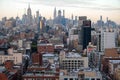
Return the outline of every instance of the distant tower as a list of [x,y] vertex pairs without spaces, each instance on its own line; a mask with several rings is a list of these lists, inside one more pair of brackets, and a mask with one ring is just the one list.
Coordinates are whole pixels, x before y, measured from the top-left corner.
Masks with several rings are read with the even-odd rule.
[[100,15],[100,17],[101,29],[103,26],[102,15],[101,17]]
[[30,24],[32,23],[32,14],[30,6],[30,4],[28,5],[27,14],[27,23]]
[[54,15],[53,17],[55,20],[56,16],[56,6],[54,9]]
[[28,5],[27,14],[29,16],[31,16],[31,11],[30,4]]
[[65,10],[63,10],[63,17],[65,17]]
[[72,13],[71,18],[73,21],[73,15]]
[[108,16],[106,19],[107,27],[109,27]]
[[39,15],[39,11],[36,11],[36,16],[38,19]]
[[77,16],[75,16],[75,20],[77,21]]
[[60,18],[61,14],[61,10],[58,10],[58,15]]
[[100,16],[100,21],[102,21],[102,16]]
[[38,25],[39,22],[39,11],[36,11],[36,21]]
[[108,16],[106,19],[108,23]]

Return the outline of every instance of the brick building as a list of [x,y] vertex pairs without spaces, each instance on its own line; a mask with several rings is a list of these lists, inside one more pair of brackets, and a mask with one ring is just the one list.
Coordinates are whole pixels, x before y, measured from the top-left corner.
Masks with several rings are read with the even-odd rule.
[[[115,73],[115,67],[116,69],[117,65],[120,61],[120,56],[119,52],[117,48],[111,48],[109,49],[105,49],[104,56],[102,56],[102,60],[101,69],[105,74],[107,74],[109,79],[112,80],[114,79],[114,73],[115,75],[114,71]],[[118,63],[117,64],[117,62],[118,62]]]
[[18,70],[17,69],[13,69],[13,61],[7,60],[9,61],[5,61],[4,66],[0,66],[0,80],[17,80],[19,76],[18,75]]
[[7,70],[12,70],[14,64],[12,60],[8,60],[4,62],[4,65]]
[[33,64],[42,65],[42,54],[38,53],[34,53],[32,56],[32,62]]
[[41,43],[37,45],[38,54],[39,53],[46,53],[44,52],[53,53],[54,51],[54,45],[49,43]]

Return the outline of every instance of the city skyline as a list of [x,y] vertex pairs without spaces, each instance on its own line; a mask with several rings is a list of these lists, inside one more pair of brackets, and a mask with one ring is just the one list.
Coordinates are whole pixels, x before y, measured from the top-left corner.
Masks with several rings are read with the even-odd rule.
[[5,0],[1,0],[0,3],[1,6],[0,9],[2,12],[0,14],[0,19],[2,19],[2,17],[9,17],[7,18],[19,16],[21,18],[22,15],[27,11],[28,5],[29,3],[31,8],[33,17],[39,9],[40,14],[48,19],[53,17],[54,8],[56,7],[57,10],[62,9],[60,10],[65,10],[65,17],[67,18],[71,18],[72,13],[75,16],[86,16],[94,22],[96,22],[96,20],[98,20],[100,15],[104,16],[103,17],[103,20],[106,21],[106,17],[110,18],[109,19],[114,21],[118,23],[119,25],[120,23],[120,16],[119,18],[120,14],[119,15],[120,11],[120,5],[119,7],[120,0],[109,0],[109,3],[108,0],[83,0],[85,1],[81,0],[63,0],[65,1],[61,0],[60,1],[54,0],[25,0],[27,1],[21,0],[8,0],[10,1]]

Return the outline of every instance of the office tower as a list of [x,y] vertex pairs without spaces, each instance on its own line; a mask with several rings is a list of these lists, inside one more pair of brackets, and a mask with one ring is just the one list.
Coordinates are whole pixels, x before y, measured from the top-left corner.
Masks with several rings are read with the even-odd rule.
[[104,37],[103,35],[104,39],[103,37],[104,41],[104,49],[107,48],[115,48],[115,32],[113,31],[109,31],[111,30],[104,32]]
[[91,43],[91,21],[89,20],[85,20],[84,22],[83,20],[82,32],[83,38],[83,42],[82,40],[83,44],[83,50],[87,48],[87,46],[89,43],[90,41]]
[[63,17],[65,17],[65,10],[63,10]]
[[80,16],[78,22],[78,27],[81,27],[83,25],[83,21],[87,20],[87,16]]
[[40,18],[39,16],[37,26],[38,32],[40,35]]
[[109,27],[108,16],[106,19],[107,26]]
[[100,23],[101,27],[100,25],[101,29],[103,26],[102,16],[100,16]]
[[36,22],[38,25],[39,21],[39,11],[36,11]]
[[73,15],[72,13],[71,18],[73,21]]
[[53,17],[55,20],[56,16],[56,6],[54,9],[54,13]]
[[24,14],[22,16],[22,22],[25,26],[27,23],[27,16],[28,15]]
[[114,31],[111,29],[106,29],[105,31],[101,30],[102,31],[99,31],[98,35],[97,46],[99,51],[103,51],[108,48],[115,48],[116,45],[114,44],[116,43],[115,40],[115,36],[116,36]]
[[[79,42],[80,50],[83,50],[83,27],[82,29],[83,25],[83,21],[87,20],[87,17],[85,16],[80,16],[78,22],[78,30],[79,38]],[[77,17],[76,16],[76,18],[77,18]]]
[[61,17],[61,10],[58,10],[58,17]]
[[103,28],[104,26],[104,21],[102,20],[102,16],[99,17],[101,18],[97,21],[97,25],[99,28]]

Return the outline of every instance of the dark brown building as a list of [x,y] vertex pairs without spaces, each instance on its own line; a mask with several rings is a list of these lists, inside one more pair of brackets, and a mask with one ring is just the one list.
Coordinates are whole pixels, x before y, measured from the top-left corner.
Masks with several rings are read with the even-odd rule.
[[38,53],[34,53],[32,56],[32,63],[38,65],[40,65],[41,67],[42,63],[42,54]]

